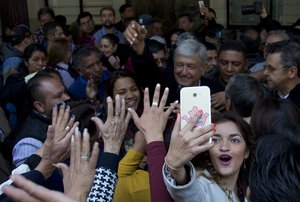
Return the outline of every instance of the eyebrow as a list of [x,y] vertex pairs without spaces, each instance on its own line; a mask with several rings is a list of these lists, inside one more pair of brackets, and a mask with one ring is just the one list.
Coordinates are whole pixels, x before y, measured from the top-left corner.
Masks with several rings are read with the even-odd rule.
[[[229,135],[231,138],[234,137],[239,136],[237,137],[242,137],[242,135],[237,133],[234,133]],[[221,137],[221,134],[215,134],[212,136],[217,137]]]

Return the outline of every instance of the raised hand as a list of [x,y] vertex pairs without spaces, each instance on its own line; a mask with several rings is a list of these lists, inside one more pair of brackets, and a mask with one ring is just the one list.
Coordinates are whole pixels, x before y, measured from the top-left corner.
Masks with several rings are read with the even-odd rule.
[[99,146],[97,142],[93,145],[92,153],[90,147],[90,138],[87,129],[84,129],[83,136],[81,139],[81,134],[77,126],[75,134],[72,138],[71,149],[70,167],[63,163],[56,164],[56,167],[62,169],[65,194],[77,201],[86,201],[87,196],[91,188],[93,181],[95,173],[95,169],[99,153]]
[[59,110],[55,104],[52,110],[52,125],[48,126],[47,137],[41,149],[37,153],[43,158],[39,164],[35,169],[39,171],[43,174],[46,179],[51,175],[54,168],[52,165],[53,164],[61,162],[68,158],[69,158],[70,150],[71,137],[79,123],[77,122],[74,124],[75,117],[73,115],[69,119],[70,108],[63,103],[61,103]]
[[125,101],[122,97],[122,100],[119,95],[116,95],[115,100],[115,108],[114,110],[112,98],[108,97],[107,100],[107,108],[108,114],[107,119],[105,123],[97,117],[93,117],[92,119],[95,123],[99,130],[99,138],[101,135],[104,142],[104,151],[110,153],[119,154],[120,149],[127,129],[130,118],[130,114],[126,112],[125,105]]
[[147,33],[147,31],[144,25],[141,25],[135,21],[132,21],[127,27],[123,34],[127,41],[131,44],[133,48],[138,54],[142,54],[144,47],[145,43],[144,41],[146,37]]
[[187,125],[180,131],[180,117],[177,118],[172,134],[170,146],[166,158],[166,160],[171,169],[176,170],[183,168],[185,164],[186,164],[198,154],[208,150],[213,146],[213,143],[208,143],[210,138],[214,133],[213,128],[214,130],[214,125],[212,124],[202,127],[203,126],[194,127],[198,119],[203,115],[196,113]]
[[120,61],[119,57],[117,56],[111,55],[108,59],[109,62],[116,70],[121,68]]
[[141,117],[138,117],[137,113],[132,109],[128,109],[132,116],[135,123],[138,128],[145,136],[147,143],[149,143],[153,141],[162,141],[163,139],[163,132],[166,126],[167,121],[170,114],[171,114],[175,107],[177,103],[177,101],[175,101],[165,112],[164,109],[166,103],[169,91],[168,87],[165,90],[161,100],[159,102],[160,92],[160,84],[157,84],[155,90],[152,105],[151,107],[150,105],[149,90],[148,88],[145,89],[144,96],[144,109],[143,113]]
[[87,81],[86,92],[87,98],[89,98],[91,100],[95,100],[97,96],[97,84],[96,86],[95,82],[93,78],[91,78]]
[[36,184],[20,175],[12,175],[11,178],[13,180],[15,187],[11,185],[3,187],[3,191],[12,201],[25,202],[29,202],[27,201],[34,202],[77,202],[64,194],[60,192],[54,191],[52,191],[41,186]]

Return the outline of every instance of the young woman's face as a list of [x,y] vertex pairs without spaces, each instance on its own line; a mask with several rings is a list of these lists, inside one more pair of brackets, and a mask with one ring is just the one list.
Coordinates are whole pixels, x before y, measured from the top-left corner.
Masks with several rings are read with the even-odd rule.
[[47,61],[46,56],[44,52],[40,51],[36,50],[38,51],[34,51],[31,56],[28,60],[29,61],[25,61],[25,64],[27,67],[29,74],[39,71],[44,67],[46,66]]
[[100,45],[100,49],[104,56],[107,57],[111,56],[112,54],[116,52],[117,48],[117,44],[113,45],[108,39],[104,38],[105,39],[101,39]]
[[125,77],[117,79],[114,85],[113,91],[113,95],[114,97],[118,94],[123,98],[125,99],[126,109],[129,108],[136,110],[139,104],[140,100],[140,92],[135,82],[132,78],[128,77]]
[[216,130],[215,134],[212,138],[213,141],[215,141],[215,145],[209,150],[209,154],[213,165],[215,169],[219,175],[226,178],[231,177],[238,176],[240,168],[243,164],[244,160],[248,158],[249,154],[245,141],[242,135],[237,126],[234,122],[230,121],[219,123],[216,126]]

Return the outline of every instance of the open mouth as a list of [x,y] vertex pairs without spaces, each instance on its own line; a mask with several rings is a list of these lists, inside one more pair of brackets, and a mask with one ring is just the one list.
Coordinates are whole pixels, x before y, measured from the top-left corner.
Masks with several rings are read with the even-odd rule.
[[224,165],[229,165],[231,161],[232,157],[228,155],[220,155],[219,158],[221,164]]
[[132,101],[125,104],[129,107],[135,107],[136,105],[136,101]]

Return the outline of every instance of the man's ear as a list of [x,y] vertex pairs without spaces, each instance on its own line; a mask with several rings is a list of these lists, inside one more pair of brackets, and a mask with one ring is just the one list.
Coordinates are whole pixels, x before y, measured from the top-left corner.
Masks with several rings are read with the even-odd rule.
[[232,103],[230,99],[229,98],[225,98],[225,107],[226,111],[232,111]]
[[38,112],[43,113],[45,112],[44,105],[42,102],[38,101],[34,101],[33,106],[34,104],[34,107]]
[[203,67],[204,70],[207,70],[208,68],[208,64],[209,63],[205,62],[202,67]]
[[293,66],[289,68],[288,71],[288,75],[290,79],[297,77],[298,77],[298,68],[295,66]]
[[48,42],[49,41],[53,41],[54,39],[54,34],[49,34],[47,37]]
[[82,75],[82,69],[81,68],[77,68],[73,66],[73,68],[78,74]]

